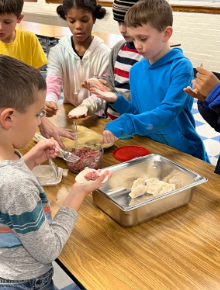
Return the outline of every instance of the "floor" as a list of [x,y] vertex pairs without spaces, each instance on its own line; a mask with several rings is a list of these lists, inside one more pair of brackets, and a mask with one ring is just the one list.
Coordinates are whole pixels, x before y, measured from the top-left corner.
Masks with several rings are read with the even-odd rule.
[[219,144],[220,138],[220,134],[210,127],[210,125],[206,123],[206,122],[199,113],[197,107],[197,103],[195,99],[194,102],[192,111],[196,124],[196,130],[197,132],[200,136],[204,143],[205,147],[210,159],[210,162],[214,165],[216,165],[219,156],[220,150],[220,142]]
[[73,281],[62,269],[56,262],[53,262],[54,272],[53,281],[55,285],[56,289],[57,290],[78,290],[80,289]]

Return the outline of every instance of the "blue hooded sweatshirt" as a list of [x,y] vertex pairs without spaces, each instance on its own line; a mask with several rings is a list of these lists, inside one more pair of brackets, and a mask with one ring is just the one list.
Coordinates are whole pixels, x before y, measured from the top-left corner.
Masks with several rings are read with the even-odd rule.
[[193,70],[191,62],[184,56],[180,48],[173,48],[161,58],[151,65],[147,59],[143,59],[132,67],[130,71],[130,79],[131,101],[124,99],[122,95],[118,95],[117,101],[110,105],[122,115],[119,118],[107,124],[105,129],[110,131],[118,138],[124,135],[137,135],[147,136],[154,140],[168,145],[210,163],[209,159],[204,147],[203,143],[195,129],[195,122],[191,112],[193,99],[182,90],[191,84],[193,77]]

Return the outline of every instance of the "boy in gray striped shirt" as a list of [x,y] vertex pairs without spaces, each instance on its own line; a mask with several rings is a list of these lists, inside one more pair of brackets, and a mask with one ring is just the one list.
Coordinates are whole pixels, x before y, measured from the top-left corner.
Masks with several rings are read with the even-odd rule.
[[33,137],[40,123],[40,119],[44,114],[43,110],[46,94],[46,84],[44,79],[37,70],[18,60],[0,54],[0,162],[0,289],[54,289],[52,278],[53,271],[52,263],[61,252],[63,247],[71,233],[78,218],[78,211],[86,195],[103,185],[101,183],[107,175],[112,176],[107,172],[94,182],[83,184],[74,184],[69,194],[52,221],[50,206],[46,195],[42,187],[31,171],[33,167],[51,158],[55,158],[57,154],[56,141],[48,140],[40,142],[35,146],[23,157],[16,149],[25,148]]

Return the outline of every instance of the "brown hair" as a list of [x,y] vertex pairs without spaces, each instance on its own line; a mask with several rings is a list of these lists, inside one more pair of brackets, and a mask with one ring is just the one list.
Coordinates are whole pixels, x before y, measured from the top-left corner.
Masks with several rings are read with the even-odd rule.
[[24,1],[25,0],[0,0],[0,15],[7,14],[15,14],[17,18],[19,17],[22,12]]
[[160,32],[161,32],[168,26],[172,26],[173,22],[172,8],[166,0],[143,0],[138,2],[134,5],[134,6],[130,8],[126,14],[125,19],[125,23],[127,27],[138,27],[148,23]]
[[37,92],[46,90],[46,84],[45,80],[38,70],[28,65],[23,62],[11,57],[4,55],[0,55],[0,108],[12,108],[16,110],[21,113],[25,113],[29,106],[30,106],[37,101]]

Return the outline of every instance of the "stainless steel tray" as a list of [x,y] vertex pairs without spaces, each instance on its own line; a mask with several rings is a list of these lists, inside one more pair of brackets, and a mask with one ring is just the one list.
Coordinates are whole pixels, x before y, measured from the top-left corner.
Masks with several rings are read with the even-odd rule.
[[[150,155],[138,158],[103,169],[104,170],[108,169],[110,171],[114,173],[109,182],[93,193],[93,200],[97,206],[117,222],[123,226],[129,227],[137,225],[186,204],[192,199],[193,187],[202,183],[207,182],[206,178],[158,154],[150,154]],[[157,178],[166,181],[167,176],[172,176],[176,182],[179,186],[179,188],[165,194],[154,197],[153,195],[147,194],[134,199],[129,196],[134,179],[143,178],[147,179],[152,178]]]

